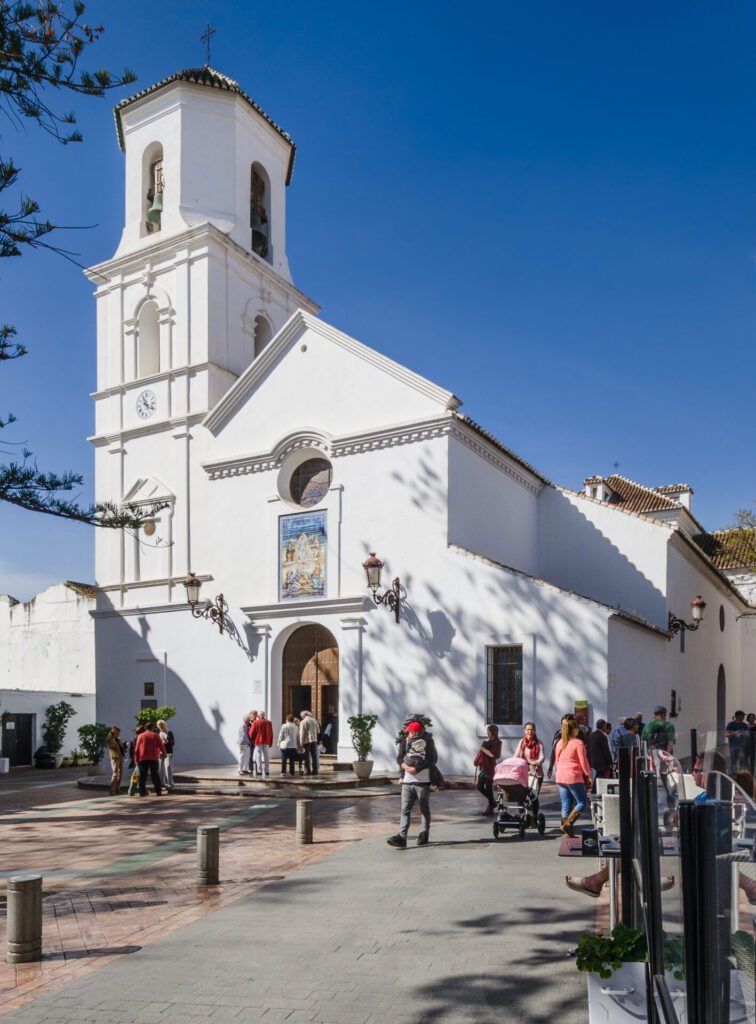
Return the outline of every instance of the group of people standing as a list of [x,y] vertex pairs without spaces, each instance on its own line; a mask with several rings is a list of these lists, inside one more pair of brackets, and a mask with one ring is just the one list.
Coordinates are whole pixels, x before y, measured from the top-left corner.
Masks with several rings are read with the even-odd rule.
[[129,768],[132,772],[128,793],[133,796],[137,790],[140,797],[147,796],[147,777],[149,773],[156,795],[162,795],[164,787],[168,792],[174,788],[173,771],[174,735],[163,719],[156,722],[138,723],[132,741],[127,745],[121,738],[120,727],[112,726],[108,734],[107,747],[111,764],[110,795],[119,795],[121,787],[124,763],[127,755],[129,756]]
[[[288,714],[280,728],[277,741],[281,756],[281,774],[295,776],[297,769],[300,776],[318,776],[320,767],[319,745],[320,725],[309,709],[301,712],[301,718]],[[238,733],[239,759],[239,776],[254,775],[265,777],[270,775],[270,751],[273,744],[273,726],[264,711],[252,710],[243,720]]]

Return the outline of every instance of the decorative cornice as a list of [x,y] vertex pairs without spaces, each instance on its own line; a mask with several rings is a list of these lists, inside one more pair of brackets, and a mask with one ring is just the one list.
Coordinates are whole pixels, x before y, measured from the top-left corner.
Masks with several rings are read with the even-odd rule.
[[101,447],[112,444],[119,444],[134,438],[182,428],[189,428],[202,422],[205,413],[195,413],[188,416],[162,420],[148,426],[136,427],[121,431],[103,435],[93,435],[86,439],[96,447]]
[[109,397],[123,395],[139,387],[145,387],[167,381],[180,379],[188,375],[195,375],[213,369],[218,370],[230,376],[234,376],[231,372],[215,363],[206,361],[201,363],[189,364],[140,378],[127,381],[90,393],[90,397],[96,400]]
[[265,261],[254,253],[245,249],[209,221],[176,234],[159,237],[153,242],[85,269],[85,274],[97,287],[97,294],[101,295],[124,285],[112,280],[116,275],[123,277],[130,273],[142,276],[146,259],[154,263],[162,261],[156,279],[172,269],[190,261],[205,257],[209,253],[188,251],[195,245],[206,245],[210,248],[229,249],[245,264],[256,271],[263,280],[270,282],[273,287],[285,291],[293,303],[315,313],[320,311],[319,305],[279,274]]
[[535,477],[526,476],[515,461],[509,459],[496,447],[478,434],[474,434],[464,425],[464,421],[454,420],[451,426],[451,432],[452,436],[478,455],[536,496],[540,494],[545,485]]
[[276,618],[290,618],[299,619],[328,614],[346,615],[352,613],[358,613],[366,611],[371,607],[368,596],[359,595],[351,597],[283,602],[259,606],[241,606],[241,610],[252,622],[262,623],[266,620]]
[[330,459],[407,444],[419,442],[448,435],[453,427],[448,415],[438,417],[391,426],[382,429],[366,431],[334,438],[330,435],[312,430],[301,430],[285,436],[269,451],[234,458],[203,463],[203,467],[211,480],[278,469],[292,451],[314,447]]
[[233,410],[261,379],[265,377],[283,354],[306,330],[310,330],[405,384],[441,406],[445,410],[455,410],[461,403],[456,396],[340,331],[302,309],[298,309],[288,320],[262,352],[237,380],[207,416],[204,424],[212,432],[216,432],[223,424]]

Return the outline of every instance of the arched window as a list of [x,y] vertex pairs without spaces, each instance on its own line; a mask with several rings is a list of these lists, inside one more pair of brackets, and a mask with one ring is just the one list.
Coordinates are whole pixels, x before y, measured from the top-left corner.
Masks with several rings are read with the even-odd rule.
[[267,319],[263,315],[259,315],[255,318],[254,341],[254,357],[257,358],[273,337],[273,328]]
[[149,301],[144,304],[139,312],[138,323],[138,361],[137,374],[140,378],[152,375],[160,372],[160,332],[157,306],[155,302]]
[[163,153],[162,144],[154,143],[145,150],[143,161],[143,207],[144,211],[143,234],[148,234],[160,231],[163,207],[165,181],[163,170]]
[[254,163],[251,170],[250,210],[251,244],[252,251],[268,262],[272,262],[270,222],[270,183],[266,172],[260,164]]

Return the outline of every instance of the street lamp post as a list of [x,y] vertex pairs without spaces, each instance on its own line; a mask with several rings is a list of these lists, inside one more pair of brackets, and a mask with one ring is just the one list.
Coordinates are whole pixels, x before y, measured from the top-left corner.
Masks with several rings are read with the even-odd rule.
[[398,577],[394,577],[390,589],[381,594],[379,592],[381,581],[381,573],[384,563],[376,556],[375,552],[371,552],[369,556],[363,563],[367,578],[367,584],[372,592],[373,599],[376,605],[385,605],[394,613],[396,623],[400,621],[401,604],[406,592]]
[[684,651],[684,635],[686,631],[694,631],[698,629],[702,622],[706,603],[699,594],[691,602],[691,608],[692,622],[685,622],[683,619],[676,616],[670,611],[668,617],[668,628],[670,635],[668,639],[671,640],[673,635],[680,634],[681,642],[681,651]]
[[225,616],[228,610],[228,605],[222,593],[216,596],[214,603],[207,599],[200,607],[199,602],[199,594],[202,583],[193,572],[189,572],[184,581],[187,598],[193,617],[207,619],[217,625],[221,634],[224,632]]

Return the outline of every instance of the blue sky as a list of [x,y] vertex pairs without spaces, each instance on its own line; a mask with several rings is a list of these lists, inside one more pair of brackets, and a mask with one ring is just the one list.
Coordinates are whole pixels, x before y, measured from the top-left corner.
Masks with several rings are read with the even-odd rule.
[[[686,481],[695,488],[693,511],[709,529],[721,528],[756,497],[754,442],[756,194],[756,7],[743,3],[476,3],[290,3],[184,2],[109,4],[91,1],[87,20],[107,25],[89,63],[135,69],[139,83],[111,98],[77,103],[84,144],[62,148],[30,128],[19,132],[2,119],[0,147],[23,168],[23,187],[57,223],[95,226],[58,237],[87,265],[112,256],[121,232],[123,202],[122,158],[113,129],[111,103],[177,70],[205,62],[199,36],[208,18],[217,26],[211,64],[235,78],[298,143],[297,165],[288,196],[288,253],[296,284],[322,305],[326,320],[460,395],[465,410],[553,480],[577,489],[585,476],[614,470],[648,485]],[[43,468],[77,469],[92,483],[92,402],[95,373],[95,320],[91,288],[77,268],[51,255],[33,254],[0,264],[2,320],[16,325],[30,355],[2,368],[0,406],[19,417],[2,439],[28,442]],[[93,537],[85,527],[0,506],[0,590],[24,599],[59,578],[93,580]]]

